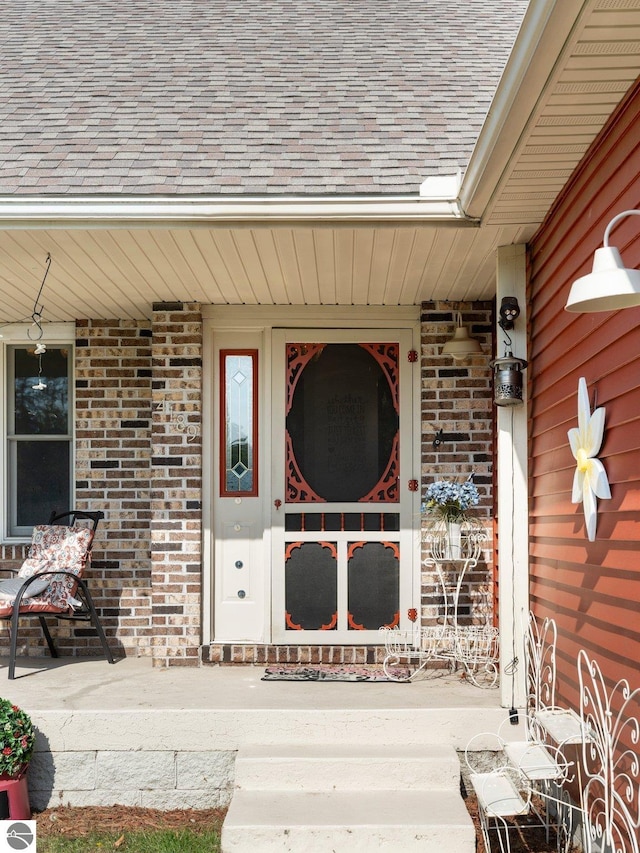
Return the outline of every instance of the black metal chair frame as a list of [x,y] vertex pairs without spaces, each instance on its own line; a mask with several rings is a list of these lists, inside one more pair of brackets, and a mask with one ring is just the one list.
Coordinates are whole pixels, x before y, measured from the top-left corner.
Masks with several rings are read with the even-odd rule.
[[[58,658],[58,653],[46,622],[46,616],[52,616],[57,619],[90,622],[100,639],[105,656],[110,664],[116,663],[109,647],[86,581],[73,572],[57,569],[38,573],[26,579],[16,595],[11,615],[0,616],[1,619],[10,620],[10,656],[8,672],[8,680],[13,680],[15,676],[19,618],[38,617],[38,619],[52,658]],[[20,612],[20,606],[30,584],[46,575],[65,575],[71,577],[77,585],[76,593],[81,603],[80,607],[70,612],[26,611]],[[73,526],[77,519],[92,521],[92,532],[96,531],[99,521],[104,518],[104,511],[91,511],[71,510],[61,513],[52,512],[48,522],[49,525],[59,524],[65,519],[64,526]],[[92,542],[88,550],[87,561],[91,556]],[[16,573],[20,570],[12,570]]]

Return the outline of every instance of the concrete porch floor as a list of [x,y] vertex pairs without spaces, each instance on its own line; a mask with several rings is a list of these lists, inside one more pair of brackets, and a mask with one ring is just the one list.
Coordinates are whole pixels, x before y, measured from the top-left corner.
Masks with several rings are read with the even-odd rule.
[[32,805],[37,809],[57,804],[108,805],[116,803],[163,808],[206,808],[228,804],[233,791],[236,751],[248,745],[407,745],[446,744],[462,750],[474,734],[496,731],[508,714],[499,704],[499,690],[477,688],[455,675],[440,672],[410,683],[294,682],[260,681],[265,667],[245,665],[153,668],[149,658],[125,658],[111,665],[101,658],[19,659],[15,680],[3,684],[0,694],[28,711],[38,730],[36,750],[29,772]]
[[[31,711],[139,711],[150,708],[155,711],[192,709],[250,711],[261,710],[394,709],[398,710],[453,709],[498,710],[500,698],[498,689],[478,689],[455,673],[438,670],[411,683],[379,682],[291,682],[261,681],[266,666],[242,665],[154,668],[149,658],[124,658],[111,665],[101,658],[62,658],[55,660],[44,658],[18,658],[15,679],[2,686],[0,694]],[[7,658],[0,658],[0,684],[6,669]]]

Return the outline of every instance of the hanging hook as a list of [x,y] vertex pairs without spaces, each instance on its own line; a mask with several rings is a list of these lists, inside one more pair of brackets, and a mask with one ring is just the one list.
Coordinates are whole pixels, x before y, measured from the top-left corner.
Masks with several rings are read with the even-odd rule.
[[38,303],[43,290],[44,286],[52,261],[50,253],[47,253],[46,260],[45,259],[46,268],[41,284],[38,294],[34,302],[33,313],[40,317],[45,307],[41,306],[38,312]]
[[31,328],[26,332],[30,340],[39,340],[43,337],[42,320],[42,313],[44,309],[44,306],[37,307],[38,305],[52,261],[50,253],[47,253],[46,260],[46,269],[37,295],[35,300],[31,317],[33,324],[36,328],[37,332],[35,336],[31,334]]
[[[31,315],[32,323],[32,327],[27,330],[27,335],[30,340],[35,341],[39,341],[43,335],[43,331],[41,323],[41,314],[36,312]],[[33,335],[31,329],[34,325],[38,332]]]

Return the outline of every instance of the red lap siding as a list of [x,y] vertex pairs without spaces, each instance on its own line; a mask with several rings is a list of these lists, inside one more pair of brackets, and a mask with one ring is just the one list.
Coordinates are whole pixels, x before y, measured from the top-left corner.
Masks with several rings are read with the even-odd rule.
[[[563,310],[573,279],[590,271],[594,250],[601,245],[607,223],[620,211],[640,207],[640,85],[636,86],[586,157],[561,198],[531,244],[529,390],[531,405],[529,474],[530,478],[531,592],[532,608],[541,616],[554,616],[559,628],[559,690],[561,702],[575,704],[577,697],[576,654],[581,647],[600,662],[608,679],[626,678],[636,687],[640,682],[640,381],[640,307],[612,313],[570,314]],[[575,462],[568,445],[567,430],[577,425],[577,389],[580,376],[586,379],[591,402],[606,408],[605,435],[600,456],[608,475],[613,498],[599,501],[596,541],[588,542],[582,507],[570,501]],[[620,249],[626,266],[640,268],[640,217],[625,218],[611,235],[611,243]]]

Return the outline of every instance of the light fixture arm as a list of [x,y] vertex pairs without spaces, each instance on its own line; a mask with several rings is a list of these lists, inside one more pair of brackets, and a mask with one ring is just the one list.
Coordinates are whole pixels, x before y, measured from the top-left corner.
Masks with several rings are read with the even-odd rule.
[[630,210],[624,211],[615,216],[608,224],[604,233],[603,245],[605,248],[609,247],[609,240],[611,232],[618,222],[624,218],[631,215],[640,215],[640,209],[632,209]]

